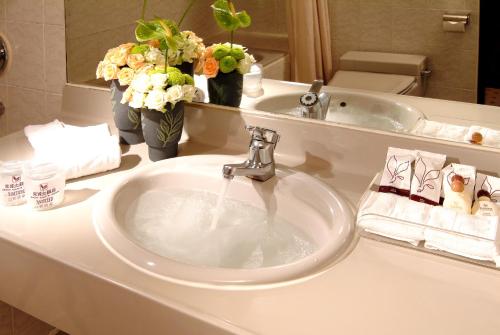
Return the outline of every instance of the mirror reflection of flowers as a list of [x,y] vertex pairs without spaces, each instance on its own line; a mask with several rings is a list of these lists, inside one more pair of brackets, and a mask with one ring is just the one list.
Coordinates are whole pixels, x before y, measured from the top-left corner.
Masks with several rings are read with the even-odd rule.
[[201,58],[203,53],[205,49],[205,45],[203,43],[203,39],[197,36],[194,32],[185,30],[180,32],[180,39],[177,46],[177,50],[169,49],[168,52],[168,59],[170,65],[179,65],[185,62],[190,63],[195,62]]
[[174,107],[176,103],[182,101],[191,102],[195,95],[194,79],[189,75],[181,73],[180,70],[174,67],[167,67],[166,69],[162,66],[157,66],[147,71],[143,72],[136,75],[123,95],[121,103],[126,104],[133,108],[147,108],[151,110],[156,110],[164,113],[168,110],[166,108],[169,103]]
[[99,62],[96,72],[96,78],[99,79],[103,78],[105,81],[118,80],[121,86],[128,86],[132,81],[133,77],[137,74],[148,71],[156,65],[163,65],[165,61],[161,51],[153,46],[146,44],[127,43],[108,50],[103,60]]
[[206,49],[199,61],[195,70],[196,74],[202,74],[209,78],[214,78],[218,75],[219,71],[223,73],[229,73],[236,70],[243,75],[249,72],[252,64],[256,62],[253,56],[247,52],[246,48],[237,44],[226,43],[222,44],[214,44]]

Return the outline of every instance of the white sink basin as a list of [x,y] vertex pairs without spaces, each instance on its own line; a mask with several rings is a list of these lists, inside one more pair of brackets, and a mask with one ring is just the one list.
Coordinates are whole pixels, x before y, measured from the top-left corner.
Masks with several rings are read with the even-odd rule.
[[[347,204],[329,186],[306,174],[278,168],[275,177],[263,183],[237,176],[230,182],[222,177],[222,164],[241,162],[242,158],[231,156],[206,156],[182,157],[159,162],[138,170],[114,186],[103,192],[94,211],[94,223],[99,236],[107,247],[120,258],[136,268],[162,278],[193,285],[250,284],[260,284],[286,281],[313,274],[329,265],[338,258],[351,238],[353,230],[353,214]],[[227,187],[219,220],[214,226],[213,219],[218,198],[227,183]]]
[[[404,132],[408,132],[412,130],[420,119],[425,119],[425,116],[418,110],[408,105],[377,97],[366,94],[358,93],[337,92],[331,94],[332,98],[326,118],[327,121],[358,126],[387,131]],[[300,112],[298,109],[300,96],[304,93],[289,93],[263,98],[253,107],[258,110],[275,113],[284,114],[295,116],[300,116]]]

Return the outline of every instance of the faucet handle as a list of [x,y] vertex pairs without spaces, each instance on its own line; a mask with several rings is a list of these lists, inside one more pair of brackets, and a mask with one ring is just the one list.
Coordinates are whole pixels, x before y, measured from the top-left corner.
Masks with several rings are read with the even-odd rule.
[[310,93],[314,93],[318,94],[321,90],[321,89],[324,84],[323,80],[315,79],[317,80],[314,80],[309,90]]
[[248,125],[244,127],[250,132],[251,132],[252,138],[253,139],[263,140],[264,141],[276,145],[279,140],[280,136],[275,130],[260,127]]

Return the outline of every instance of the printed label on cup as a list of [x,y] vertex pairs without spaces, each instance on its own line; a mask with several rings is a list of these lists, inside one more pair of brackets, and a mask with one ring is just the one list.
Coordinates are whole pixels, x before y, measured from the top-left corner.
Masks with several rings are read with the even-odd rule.
[[6,205],[11,205],[20,203],[24,201],[25,197],[25,191],[24,182],[21,175],[12,175],[10,176],[3,176],[2,179],[1,187],[3,200]]
[[61,192],[57,188],[52,185],[48,183],[38,183],[38,189],[35,187],[33,191],[29,195],[30,200],[31,204],[34,209],[47,209],[51,208],[57,204],[55,199],[57,195]]

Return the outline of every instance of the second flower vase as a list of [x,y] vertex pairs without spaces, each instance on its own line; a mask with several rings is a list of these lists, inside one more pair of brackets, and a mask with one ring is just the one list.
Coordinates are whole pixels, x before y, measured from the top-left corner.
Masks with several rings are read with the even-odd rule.
[[113,80],[111,83],[111,96],[113,116],[115,124],[119,131],[119,135],[120,143],[129,145],[143,143],[144,141],[143,133],[141,127],[141,117],[140,110],[128,106],[128,104],[120,104],[123,94],[127,87],[125,86],[120,86],[117,80]]
[[188,75],[193,76],[194,74],[194,63],[184,62],[180,64],[175,66],[177,68],[183,73],[186,74],[190,74]]
[[156,110],[144,109],[142,114],[143,118],[142,127],[145,140],[148,146],[148,154],[151,161],[156,161],[174,157],[176,157],[178,152],[178,143],[180,140],[182,133],[184,117],[184,103],[181,101],[176,104],[173,109],[171,103],[167,104],[167,111],[164,113]]
[[229,73],[225,73],[219,72],[216,77],[207,79],[208,86],[209,100],[210,103],[234,107],[239,107],[241,102],[243,86],[243,75],[236,70]]

